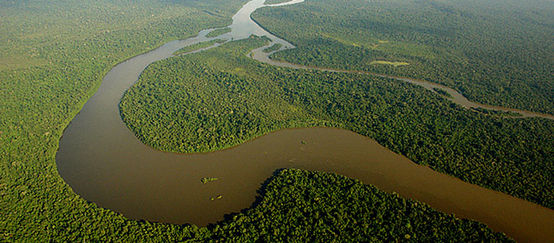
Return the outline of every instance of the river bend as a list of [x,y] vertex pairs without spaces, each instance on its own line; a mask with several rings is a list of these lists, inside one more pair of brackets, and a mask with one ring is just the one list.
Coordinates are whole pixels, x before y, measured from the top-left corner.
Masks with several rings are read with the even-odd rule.
[[[204,36],[212,30],[203,30],[195,37],[184,40],[170,42],[156,49],[118,64],[105,76],[98,90],[88,101],[64,132],[56,158],[59,173],[77,194],[101,207],[112,209],[130,218],[179,224],[188,223],[204,225],[222,220],[224,215],[249,207],[255,199],[257,189],[276,169],[293,167],[302,169],[334,172],[372,184],[385,191],[396,192],[402,196],[424,202],[438,210],[482,222],[519,240],[528,241],[545,241],[554,239],[554,211],[530,202],[464,182],[456,178],[433,171],[387,149],[367,137],[345,130],[330,128],[287,129],[268,134],[234,148],[210,153],[194,154],[181,154],[161,152],[141,143],[121,120],[118,105],[125,91],[135,83],[143,70],[153,62],[171,57],[174,52],[186,46],[214,39]],[[252,21],[250,14],[257,9],[265,6],[263,0],[252,0],[244,5],[233,18],[231,32],[214,38],[230,40],[244,39],[252,35],[267,36],[275,43],[283,44],[281,50],[295,46],[269,33]],[[483,106],[469,101],[455,91],[444,86],[408,79],[398,78],[431,89],[438,87],[447,91],[454,97],[452,101],[467,107]],[[252,56],[257,60],[279,66],[308,69],[309,67],[274,61],[259,49],[253,50]],[[206,184],[199,183],[202,177],[219,177],[217,181]],[[521,111],[524,116],[539,116],[552,119],[552,116]],[[300,3],[304,0],[294,0],[288,3],[272,5],[277,6]],[[218,195],[224,196],[221,200],[209,200]]]

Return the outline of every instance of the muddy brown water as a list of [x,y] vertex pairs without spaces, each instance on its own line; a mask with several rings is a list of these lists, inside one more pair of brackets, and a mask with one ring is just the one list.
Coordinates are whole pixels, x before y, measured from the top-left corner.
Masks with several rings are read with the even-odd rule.
[[[257,188],[278,168],[294,168],[332,172],[355,178],[389,192],[396,192],[402,196],[424,202],[438,210],[482,222],[519,240],[526,241],[548,241],[554,239],[554,211],[530,202],[464,182],[458,179],[416,164],[408,159],[385,148],[371,139],[346,130],[327,128],[288,129],[274,132],[230,149],[209,153],[185,155],[158,151],[141,143],[121,120],[118,105],[123,93],[137,80],[139,75],[150,63],[172,56],[173,52],[185,46],[208,40],[205,36],[210,30],[204,30],[196,37],[181,41],[174,41],[150,52],[137,56],[117,65],[107,74],[98,90],[65,130],[56,159],[59,173],[78,195],[98,205],[121,213],[129,218],[178,224],[190,223],[202,226],[222,220],[225,214],[236,212],[248,207],[254,202]],[[232,40],[245,38],[252,34],[268,36],[273,42],[282,43],[283,49],[294,48],[291,44],[268,33],[250,19],[250,14],[256,9],[264,6],[264,0],[254,0],[244,5],[233,19],[232,32],[214,38]],[[203,184],[199,181],[204,177],[218,177],[217,181]],[[261,55],[255,50],[253,56],[262,62],[269,54]],[[211,200],[219,195],[223,197],[218,200]],[[297,0],[290,3],[299,3],[303,0]]]

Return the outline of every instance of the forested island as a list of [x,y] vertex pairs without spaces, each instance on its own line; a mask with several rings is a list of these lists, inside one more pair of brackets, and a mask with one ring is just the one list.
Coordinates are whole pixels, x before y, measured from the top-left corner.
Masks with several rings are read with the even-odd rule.
[[324,126],[344,128],[374,139],[386,147],[407,157],[416,162],[467,181],[538,203],[550,208],[554,208],[554,195],[550,192],[554,185],[553,140],[554,122],[544,119],[509,119],[479,113],[454,105],[440,95],[400,81],[361,74],[336,73],[278,68],[260,63],[247,57],[249,51],[264,44],[266,39],[253,37],[247,40],[233,42],[201,53],[167,59],[153,64],[144,71],[140,79],[123,97],[120,104],[123,120],[142,142],[164,151],[191,153],[213,151],[231,147],[276,130],[287,128]]
[[212,46],[216,44],[220,44],[225,42],[225,40],[220,39],[216,39],[214,40],[208,41],[184,47],[173,54],[175,55],[179,55],[191,52],[196,51]]

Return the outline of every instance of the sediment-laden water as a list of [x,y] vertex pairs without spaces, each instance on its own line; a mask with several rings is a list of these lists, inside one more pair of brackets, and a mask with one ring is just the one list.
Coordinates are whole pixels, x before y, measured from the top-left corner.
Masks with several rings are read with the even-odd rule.
[[[203,225],[218,222],[226,214],[239,211],[250,206],[254,201],[257,189],[276,169],[293,167],[302,169],[332,172],[355,178],[389,192],[397,192],[402,196],[424,202],[441,211],[455,214],[459,217],[475,219],[520,240],[531,241],[554,240],[554,211],[530,202],[464,182],[456,178],[433,171],[387,149],[367,137],[345,130],[329,128],[286,129],[269,134],[231,149],[204,154],[177,154],[158,151],[141,143],[121,120],[118,104],[125,91],[136,82],[141,72],[152,62],[171,57],[173,53],[182,47],[213,39],[204,37],[210,30],[204,30],[196,37],[185,40],[170,42],[150,52],[137,56],[117,65],[105,76],[99,89],[73,120],[64,132],[57,155],[57,165],[60,174],[76,193],[102,207],[112,209],[130,218],[179,224],[189,223]],[[214,38],[232,40],[247,38],[252,34],[269,37],[273,43],[282,43],[282,49],[295,48],[291,44],[270,34],[250,19],[250,13],[264,5],[264,0],[254,0],[244,5],[233,18],[232,32]],[[505,110],[498,107],[486,107],[469,101],[455,91],[440,85],[408,79],[400,79],[429,89],[438,88],[444,89],[453,96],[452,101],[467,107],[479,107]],[[252,57],[260,61],[275,65],[305,69],[309,67],[273,61],[260,48],[253,51]],[[218,177],[217,181],[203,184],[199,181],[204,177]],[[527,116],[541,116],[552,119],[549,115],[515,111]],[[303,0],[296,0],[279,5],[301,3]],[[209,200],[221,194],[221,200]]]

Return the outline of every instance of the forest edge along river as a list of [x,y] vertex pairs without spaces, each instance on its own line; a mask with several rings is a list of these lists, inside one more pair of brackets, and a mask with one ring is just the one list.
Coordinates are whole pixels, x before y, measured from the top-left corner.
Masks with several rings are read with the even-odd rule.
[[[59,173],[77,194],[101,207],[112,209],[130,218],[178,224],[190,223],[204,225],[222,220],[224,215],[247,208],[254,202],[257,189],[277,168],[294,168],[332,172],[358,179],[388,192],[395,192],[402,196],[426,203],[438,210],[461,217],[479,221],[518,240],[527,241],[542,241],[554,239],[554,211],[524,200],[464,182],[456,178],[436,172],[425,166],[421,166],[400,155],[394,153],[373,140],[350,131],[332,128],[315,128],[287,129],[271,133],[230,149],[215,152],[195,154],[181,154],[162,152],[141,143],[122,121],[118,104],[125,91],[135,83],[142,72],[149,64],[172,56],[174,52],[186,46],[215,39],[236,40],[247,38],[251,35],[266,36],[274,43],[282,44],[281,50],[295,47],[291,44],[269,33],[251,20],[250,13],[264,6],[264,0],[254,0],[245,4],[232,19],[231,32],[212,38],[205,37],[212,29],[202,31],[195,37],[184,40],[170,42],[156,49],[118,64],[107,73],[97,91],[88,101],[64,132],[56,158]],[[267,53],[261,52],[264,47],[253,50],[251,57],[263,62],[296,68],[309,68],[292,64],[272,61]],[[199,181],[206,177],[213,177],[219,180],[204,184]],[[272,5],[277,6],[299,3],[303,0],[295,0],[287,3]],[[209,200],[221,195],[221,200]]]

